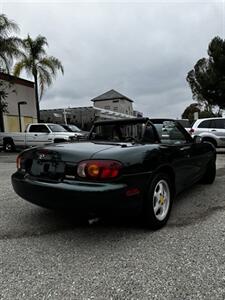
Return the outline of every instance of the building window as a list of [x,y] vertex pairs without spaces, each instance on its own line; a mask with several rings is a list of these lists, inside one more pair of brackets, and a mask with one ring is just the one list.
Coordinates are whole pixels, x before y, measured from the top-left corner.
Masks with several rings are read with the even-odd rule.
[[110,110],[110,106],[108,105],[104,107],[104,109],[109,110]]
[[113,100],[113,103],[119,102],[119,100],[115,100],[117,99]]
[[118,107],[116,107],[118,106],[114,107],[114,111],[118,111]]

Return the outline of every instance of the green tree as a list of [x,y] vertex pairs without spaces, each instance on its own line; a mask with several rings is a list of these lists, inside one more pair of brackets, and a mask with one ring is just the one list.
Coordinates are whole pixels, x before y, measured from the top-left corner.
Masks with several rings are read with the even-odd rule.
[[208,106],[213,106],[218,105],[220,109],[225,109],[225,41],[218,37],[213,38],[208,47],[208,58],[202,58],[198,60],[193,69],[189,72],[187,76],[187,80],[192,91],[193,99]]
[[23,44],[21,58],[14,66],[14,75],[18,77],[23,70],[25,70],[28,76],[33,76],[35,84],[35,93],[37,114],[38,122],[40,122],[39,92],[40,87],[40,100],[42,96],[45,89],[52,84],[53,80],[56,76],[58,69],[64,74],[64,70],[61,62],[56,58],[52,56],[48,56],[46,52],[45,48],[48,44],[46,38],[40,35],[36,39],[32,39],[28,34],[28,37],[23,40]]
[[182,114],[182,119],[189,119],[190,122],[193,122],[194,120],[194,113],[196,112],[200,113],[200,111],[199,104],[197,103],[193,103],[191,104],[187,107],[186,108]]
[[6,87],[3,81],[1,79],[0,81],[0,131],[3,131],[4,130],[3,117],[3,113],[6,112],[7,112],[7,108],[8,104],[7,105],[6,99],[8,95],[7,90],[6,92]]
[[182,115],[182,119],[190,119],[188,120],[192,123],[194,120],[194,113],[197,112],[198,112],[198,117],[201,118],[219,117],[223,116],[222,115],[220,110],[216,111],[214,107],[214,110],[213,107],[209,106],[200,105],[199,103],[192,103],[185,109]]
[[5,70],[9,73],[14,58],[19,56],[20,52],[19,48],[21,44],[21,39],[17,37],[10,35],[14,32],[18,32],[19,28],[17,24],[13,21],[8,19],[5,14],[0,14],[0,69]]

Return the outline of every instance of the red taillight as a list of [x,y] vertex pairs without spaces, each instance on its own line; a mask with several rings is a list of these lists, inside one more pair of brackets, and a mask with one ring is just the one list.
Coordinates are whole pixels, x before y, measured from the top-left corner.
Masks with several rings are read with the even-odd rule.
[[84,178],[101,179],[99,180],[111,179],[115,178],[119,176],[122,165],[120,162],[111,160],[86,160],[88,161],[83,161],[79,163],[77,170],[78,177],[79,176]]
[[190,134],[193,134],[194,133],[194,129],[192,127],[189,131]]

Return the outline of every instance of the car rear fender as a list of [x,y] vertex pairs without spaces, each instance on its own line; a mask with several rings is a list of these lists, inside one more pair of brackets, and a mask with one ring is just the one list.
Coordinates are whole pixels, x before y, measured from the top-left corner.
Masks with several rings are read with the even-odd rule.
[[215,139],[217,139],[217,137],[214,133],[210,132],[201,132],[197,133],[194,135],[198,135],[202,137],[202,138],[207,137]]
[[175,177],[175,173],[172,167],[168,165],[164,165],[162,166],[161,166],[154,171],[151,175],[148,181],[148,186],[149,186],[151,181],[153,177],[157,175],[156,174],[162,173],[163,174],[167,174],[169,177],[171,182],[172,192],[174,196],[176,193]]

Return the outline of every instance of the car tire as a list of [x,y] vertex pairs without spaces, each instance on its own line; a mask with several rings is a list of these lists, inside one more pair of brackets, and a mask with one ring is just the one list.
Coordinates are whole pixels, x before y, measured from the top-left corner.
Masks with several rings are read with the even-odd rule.
[[151,181],[146,197],[145,201],[144,210],[143,212],[145,225],[149,228],[155,230],[159,229],[164,226],[167,222],[169,218],[172,206],[173,198],[173,192],[171,182],[167,174],[160,173],[160,174],[155,175]]
[[212,184],[214,182],[216,175],[216,163],[214,159],[210,161],[207,165],[207,167],[205,173],[202,178],[201,181],[201,183],[208,184]]
[[4,152],[11,152],[15,151],[15,146],[13,140],[9,139],[7,141],[6,139],[3,143],[3,148]]

